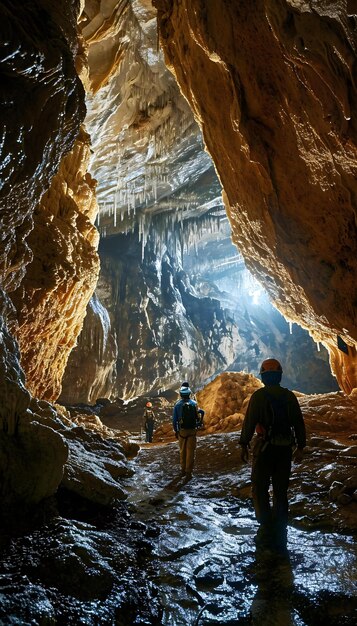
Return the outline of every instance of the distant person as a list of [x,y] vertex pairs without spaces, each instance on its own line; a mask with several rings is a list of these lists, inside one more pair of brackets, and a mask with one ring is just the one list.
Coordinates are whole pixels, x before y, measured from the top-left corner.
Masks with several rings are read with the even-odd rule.
[[199,422],[198,428],[202,428],[204,425],[204,419],[205,411],[203,409],[199,408],[198,410]]
[[195,460],[196,440],[196,432],[202,421],[201,417],[198,413],[198,407],[196,402],[190,398],[191,394],[191,389],[187,386],[181,386],[179,392],[180,396],[180,400],[175,404],[173,412],[173,428],[179,444],[180,452],[181,475],[189,479],[191,478]]
[[[288,513],[288,502],[287,493],[291,468],[293,449],[296,445],[295,461],[300,462],[303,457],[303,449],[306,444],[305,424],[299,404],[293,392],[280,386],[282,375],[282,366],[276,359],[270,358],[262,362],[260,373],[264,387],[255,391],[251,397],[243,423],[240,439],[242,462],[248,462],[249,445],[255,430],[256,436],[253,441],[252,454],[252,494],[256,517],[260,525],[256,539],[258,545],[274,547],[280,550],[286,550]],[[272,481],[273,493],[273,507],[270,506],[269,491],[270,481]]]
[[146,441],[151,443],[153,439],[153,435],[155,424],[155,415],[153,410],[153,406],[151,402],[147,402],[144,411],[144,426],[146,437]]

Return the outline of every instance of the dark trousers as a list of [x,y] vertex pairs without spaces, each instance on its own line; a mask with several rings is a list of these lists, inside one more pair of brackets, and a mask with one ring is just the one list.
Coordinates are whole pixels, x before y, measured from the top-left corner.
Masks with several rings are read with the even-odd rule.
[[[252,493],[255,512],[257,520],[260,524],[269,526],[273,523],[283,529],[287,527],[288,513],[288,503],[287,492],[291,470],[292,454],[292,450],[291,446],[275,446],[269,443],[263,451],[262,449],[262,441],[258,440],[253,450],[252,477]],[[272,483],[273,491],[273,505],[272,510],[270,504],[269,491],[270,483]]]
[[146,436],[146,442],[152,442],[153,436],[153,431],[154,427],[153,424],[146,424],[145,428]]

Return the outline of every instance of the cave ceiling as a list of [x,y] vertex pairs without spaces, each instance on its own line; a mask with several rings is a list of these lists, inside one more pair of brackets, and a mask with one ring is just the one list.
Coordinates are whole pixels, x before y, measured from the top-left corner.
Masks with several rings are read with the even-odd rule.
[[[211,158],[204,149],[201,132],[194,118],[190,107],[180,91],[175,79],[165,66],[163,54],[158,44],[156,13],[149,2],[136,1],[116,3],[106,29],[98,14],[86,24],[83,20],[83,34],[89,46],[89,74],[90,90],[87,97],[87,112],[86,123],[92,139],[93,156],[90,170],[98,181],[97,193],[100,211],[98,225],[103,237],[130,230],[139,225],[141,230],[146,230],[152,216],[164,212],[179,220],[189,220],[222,206],[221,189]],[[111,59],[112,63],[105,72],[103,59]]]

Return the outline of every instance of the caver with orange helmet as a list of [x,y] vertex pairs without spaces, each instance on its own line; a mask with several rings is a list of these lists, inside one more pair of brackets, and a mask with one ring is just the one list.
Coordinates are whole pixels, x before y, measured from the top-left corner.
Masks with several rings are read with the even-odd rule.
[[153,439],[153,435],[155,424],[155,415],[152,407],[154,406],[152,404],[149,400],[146,404],[144,411],[144,427],[146,435],[146,442],[151,443]]
[[268,358],[262,362],[260,369],[260,373],[263,383],[268,386],[277,385],[280,383],[282,376],[282,367],[280,363],[277,359],[273,358]]
[[[288,502],[287,494],[291,465],[293,447],[297,445],[295,460],[301,460],[303,449],[306,443],[305,427],[301,410],[296,397],[293,392],[280,386],[282,367],[278,359],[270,358],[263,361],[260,368],[260,374],[264,386],[254,392],[250,399],[242,427],[240,439],[242,461],[247,463],[249,445],[253,435],[252,486],[252,493],[257,521],[260,525],[257,536],[257,541],[277,549],[286,549],[287,534]],[[273,505],[271,509],[269,488],[271,482],[273,489]]]
[[282,367],[280,363],[277,359],[272,358],[268,358],[263,361],[260,368],[260,374],[261,374],[266,371],[278,371],[282,372]]

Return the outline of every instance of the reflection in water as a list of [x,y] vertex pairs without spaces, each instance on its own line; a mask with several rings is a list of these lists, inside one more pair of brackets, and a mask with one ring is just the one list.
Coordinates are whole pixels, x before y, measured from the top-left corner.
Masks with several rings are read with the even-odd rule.
[[293,575],[290,559],[288,555],[284,555],[268,550],[257,547],[256,551],[255,578],[257,585],[257,590],[250,609],[253,624],[257,626],[294,626],[298,623],[294,619],[293,614],[294,610],[292,605]]

